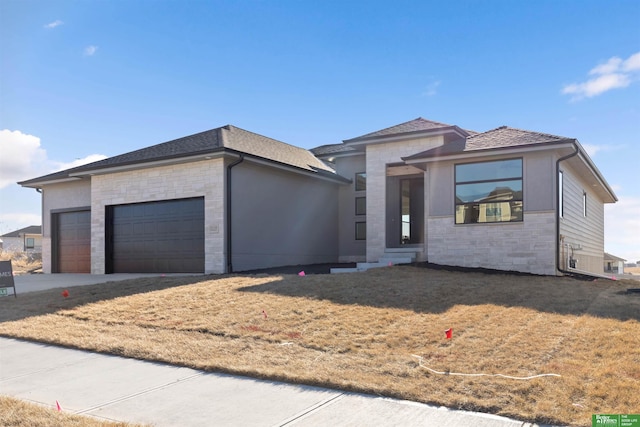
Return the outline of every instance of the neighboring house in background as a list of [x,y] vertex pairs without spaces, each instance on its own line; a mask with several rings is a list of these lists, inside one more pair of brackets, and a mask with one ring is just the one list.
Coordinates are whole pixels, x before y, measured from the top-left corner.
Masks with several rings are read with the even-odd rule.
[[609,273],[624,274],[624,263],[626,260],[615,256],[605,252],[604,255],[604,272]]
[[476,267],[551,275],[580,271],[601,274],[604,254],[604,203],[614,203],[618,199],[576,139],[504,127],[480,133],[420,118],[392,127],[308,151],[230,125],[19,183],[43,191],[43,271],[48,272],[91,272],[95,274],[122,272],[193,272],[220,273],[286,265],[334,262],[366,262],[362,267],[415,260],[455,266]]
[[41,226],[29,226],[0,236],[0,240],[2,243],[2,247],[0,247],[3,251],[10,252],[41,253],[42,249],[42,235]]

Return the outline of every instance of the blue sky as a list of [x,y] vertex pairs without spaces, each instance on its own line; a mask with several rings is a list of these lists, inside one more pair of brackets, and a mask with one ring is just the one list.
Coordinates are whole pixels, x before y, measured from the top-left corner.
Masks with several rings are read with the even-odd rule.
[[403,1],[386,2],[366,1],[26,1],[0,0],[0,234],[40,222],[40,197],[34,190],[23,188],[14,183],[84,162],[118,154],[228,124],[307,148],[337,142],[419,117],[483,131],[504,125],[579,139],[616,193],[620,202],[606,206],[605,250],[634,262],[640,259],[640,1],[453,1],[449,2]]

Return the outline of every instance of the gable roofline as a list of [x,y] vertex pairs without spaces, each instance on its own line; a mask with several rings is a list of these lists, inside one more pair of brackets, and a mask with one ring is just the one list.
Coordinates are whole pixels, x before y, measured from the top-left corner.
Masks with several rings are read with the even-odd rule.
[[616,256],[606,252],[604,252],[604,260],[622,261],[623,262],[628,260]]
[[22,235],[31,234],[42,234],[42,227],[33,225],[32,226],[28,226],[2,235],[0,237],[6,237],[4,238],[15,237],[21,237]]
[[354,138],[343,140],[344,144],[355,146],[370,144],[375,143],[389,142],[414,138],[417,136],[427,136],[452,135],[452,139],[464,138],[473,134],[455,125],[450,125],[425,119],[421,117],[412,120]]

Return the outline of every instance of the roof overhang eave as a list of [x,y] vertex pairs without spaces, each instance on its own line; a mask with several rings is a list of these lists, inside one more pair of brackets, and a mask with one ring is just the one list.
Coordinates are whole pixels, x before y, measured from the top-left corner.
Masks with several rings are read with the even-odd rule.
[[263,165],[295,173],[341,184],[348,184],[352,182],[351,180],[341,176],[331,170],[323,169],[310,166],[307,168],[303,168],[269,159],[259,156],[231,149],[226,149],[226,152],[231,154],[235,157],[244,156],[245,161]]
[[222,158],[224,154],[223,149],[216,149],[180,157],[169,157],[140,162],[141,161],[123,163],[118,165],[110,166],[106,166],[95,168],[89,168],[74,172],[69,174],[70,177],[83,177],[108,174],[133,170],[146,169],[156,167],[200,161],[209,160],[216,158]]
[[412,159],[408,156],[402,158],[405,163],[413,165],[433,163],[445,160],[453,160],[470,159],[484,157],[491,155],[505,155],[520,154],[524,152],[532,152],[548,150],[552,149],[573,148],[573,140],[563,140],[553,143],[539,144],[523,145],[515,147],[509,147],[491,148],[474,150],[450,153],[441,155],[427,156],[423,158],[416,158]]
[[453,153],[437,156],[411,159],[407,158],[403,158],[404,163],[410,165],[425,169],[429,163],[433,163],[445,160],[449,161],[462,160],[466,160],[485,157],[492,155],[500,156],[520,154],[530,152],[567,149],[567,151],[572,150],[578,147],[580,160],[596,181],[596,183],[592,185],[602,198],[604,203],[614,203],[619,200],[613,191],[584,149],[576,139],[567,139],[559,141],[540,144],[534,144],[515,147],[497,148],[492,148]]
[[57,184],[77,181],[81,179],[80,177],[73,177],[68,176],[64,177],[44,180],[38,180],[34,182],[30,182],[33,180],[18,182],[17,184],[23,187],[27,188],[40,189],[46,185]]

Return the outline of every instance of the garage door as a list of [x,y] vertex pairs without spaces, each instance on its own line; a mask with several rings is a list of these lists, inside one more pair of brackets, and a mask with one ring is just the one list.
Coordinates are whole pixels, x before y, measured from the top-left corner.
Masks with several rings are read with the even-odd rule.
[[111,246],[107,252],[111,265],[107,264],[107,272],[120,273],[204,273],[204,198],[198,198],[154,202],[112,206],[108,207],[107,216],[111,226],[107,233],[107,239]]
[[91,231],[90,226],[91,216],[90,211],[80,211],[78,212],[67,212],[54,214],[55,221],[54,225],[55,229],[57,268],[54,272],[61,273],[90,273],[91,269],[90,265],[91,259]]

